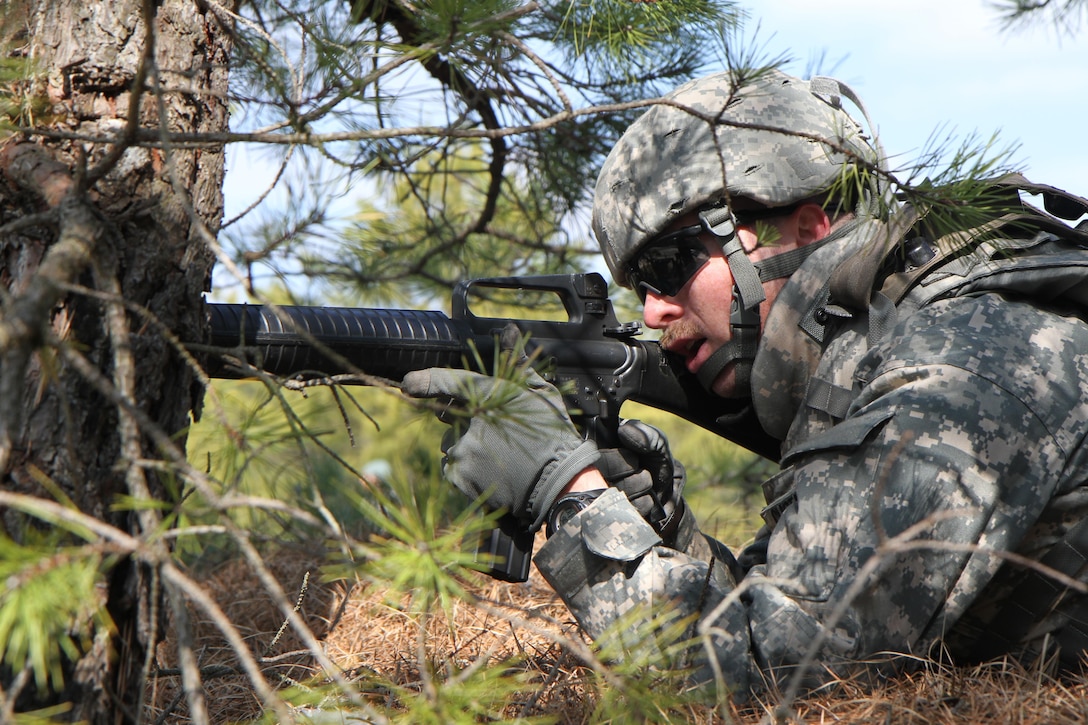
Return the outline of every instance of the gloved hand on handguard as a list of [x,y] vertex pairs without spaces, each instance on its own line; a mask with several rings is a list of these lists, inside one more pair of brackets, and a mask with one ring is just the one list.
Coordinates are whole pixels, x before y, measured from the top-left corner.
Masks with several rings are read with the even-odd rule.
[[520,379],[513,380],[460,370],[437,368],[407,373],[402,382],[402,390],[410,396],[449,401],[449,407],[437,411],[441,420],[451,425],[442,442],[444,476],[461,491],[475,500],[482,497],[493,510],[504,509],[514,516],[531,532],[539,529],[557,497],[576,475],[599,460],[601,455],[594,443],[583,439],[570,419],[558,390],[544,380],[530,367],[522,367]]

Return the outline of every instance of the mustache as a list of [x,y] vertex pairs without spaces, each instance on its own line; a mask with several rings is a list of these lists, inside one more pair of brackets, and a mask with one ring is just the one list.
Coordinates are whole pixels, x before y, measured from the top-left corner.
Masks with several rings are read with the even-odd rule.
[[662,348],[668,349],[678,340],[698,338],[703,336],[695,324],[687,320],[678,320],[665,328],[658,341]]

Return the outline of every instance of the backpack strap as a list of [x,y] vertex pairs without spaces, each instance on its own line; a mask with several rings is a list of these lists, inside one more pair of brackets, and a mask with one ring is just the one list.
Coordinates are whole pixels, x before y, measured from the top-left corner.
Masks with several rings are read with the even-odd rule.
[[1067,221],[1073,221],[1088,213],[1088,198],[1079,196],[1053,186],[1035,183],[1018,173],[1012,173],[999,178],[994,182],[996,186],[1005,186],[1042,196],[1046,212]]

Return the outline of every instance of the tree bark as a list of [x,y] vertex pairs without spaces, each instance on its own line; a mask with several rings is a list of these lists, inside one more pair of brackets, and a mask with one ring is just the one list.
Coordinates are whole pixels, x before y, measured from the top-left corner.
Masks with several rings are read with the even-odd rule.
[[[178,149],[166,144],[124,147],[128,125],[186,133],[226,131],[228,123],[226,94],[229,35],[212,9],[191,0],[98,0],[30,0],[6,4],[4,24],[11,41],[4,52],[29,58],[38,73],[19,90],[38,112],[19,119],[24,132],[0,139],[0,284],[3,306],[0,329],[0,469],[5,490],[52,497],[41,484],[46,478],[85,512],[139,537],[154,519],[114,508],[118,495],[168,499],[166,482],[148,462],[161,457],[146,435],[133,429],[123,406],[130,405],[179,441],[202,394],[193,374],[162,328],[182,340],[200,340],[204,329],[202,293],[207,289],[214,260],[197,230],[216,232],[222,216],[223,149],[217,148]],[[72,719],[104,724],[139,720],[146,660],[161,632],[162,597],[147,566],[127,557],[108,570],[101,594],[117,630],[97,633],[78,661],[66,663],[64,691],[41,693],[25,687],[21,704],[31,707],[70,701]],[[2,523],[7,534],[19,541],[29,521],[5,510]],[[102,375],[97,382],[71,363],[78,354]],[[108,300],[124,298],[124,308]]]

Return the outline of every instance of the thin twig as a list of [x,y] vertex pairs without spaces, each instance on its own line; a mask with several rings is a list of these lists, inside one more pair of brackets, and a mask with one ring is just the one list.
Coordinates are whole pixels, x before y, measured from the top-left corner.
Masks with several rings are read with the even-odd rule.
[[[308,590],[310,571],[305,572],[293,612],[297,613],[301,612],[304,599]],[[274,649],[291,622],[285,618],[276,634],[265,649],[263,657],[267,658]]]

